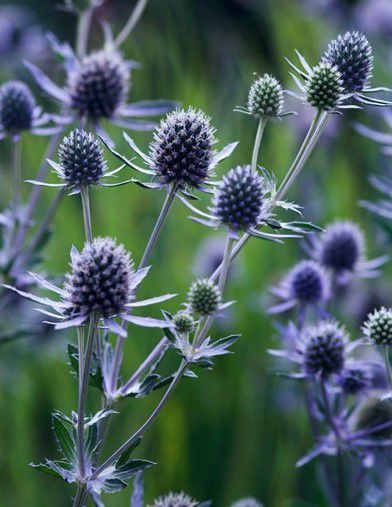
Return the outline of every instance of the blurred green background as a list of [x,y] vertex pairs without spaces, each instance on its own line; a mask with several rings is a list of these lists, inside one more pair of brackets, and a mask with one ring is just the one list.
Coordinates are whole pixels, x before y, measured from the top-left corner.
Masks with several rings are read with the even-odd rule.
[[[298,471],[294,462],[312,446],[302,399],[296,396],[289,381],[274,376],[274,363],[265,350],[277,343],[272,321],[265,313],[267,290],[302,254],[294,240],[282,246],[254,240],[246,247],[226,294],[237,301],[229,321],[216,326],[215,337],[225,332],[242,332],[242,338],[235,347],[235,354],[217,360],[213,372],[201,371],[198,380],[185,379],[154,428],[147,433],[137,455],[159,463],[145,474],[146,501],[172,490],[183,490],[200,500],[212,499],[215,506],[226,506],[238,497],[254,495],[268,507],[307,507],[324,504],[313,463]],[[284,56],[294,58],[295,47],[314,65],[327,42],[341,30],[355,26],[352,5],[340,16],[308,7],[312,2],[286,0],[151,0],[142,21],[122,49],[127,57],[143,62],[142,69],[133,72],[130,100],[169,98],[204,109],[213,119],[221,147],[237,139],[241,142],[234,155],[219,168],[220,173],[236,164],[249,163],[256,125],[249,117],[232,112],[234,107],[244,103],[254,73],[272,72],[288,87],[294,88]],[[54,407],[68,413],[77,406],[77,385],[66,362],[65,343],[75,337],[70,333],[45,340],[22,340],[0,347],[0,505],[6,507],[68,506],[74,488],[29,469],[28,463],[57,455],[50,428],[50,414]],[[305,206],[305,217],[323,226],[337,217],[358,220],[367,232],[369,255],[387,252],[370,216],[358,207],[357,200],[373,196],[367,180],[368,173],[381,171],[384,162],[376,146],[353,131],[353,120],[375,125],[381,121],[373,113],[361,112],[339,118],[311,159],[290,197]],[[188,211],[176,202],[154,255],[151,275],[143,287],[143,297],[176,291],[181,296],[166,306],[172,311],[181,303],[194,274],[194,261],[201,243],[214,233],[187,219]],[[165,195],[130,186],[113,189],[92,189],[93,233],[117,237],[139,260]],[[268,124],[261,150],[261,163],[280,179],[288,168],[310,116],[302,105],[291,101],[289,107],[299,112],[299,117]],[[81,247],[84,238],[79,198],[67,197],[59,208],[42,271],[61,274],[68,269],[70,245]],[[74,40],[75,18],[59,10],[53,0],[27,0],[11,3],[33,11],[36,23],[66,40]],[[115,416],[106,453],[124,440],[138,425],[159,399],[159,392],[144,400],[127,400],[121,407],[121,414]],[[124,375],[129,375],[160,337],[156,331],[133,329],[127,341]],[[23,169],[25,178],[34,176],[45,151],[46,139],[23,137]],[[98,13],[118,30],[128,15],[133,1],[108,0]],[[388,85],[386,39],[374,34],[376,76],[374,83]],[[0,73],[3,80],[16,77],[29,81],[42,104],[52,108],[20,65],[3,58]],[[3,140],[0,147],[0,195],[4,206],[9,196],[9,143]],[[112,507],[129,505],[130,488],[105,500]],[[92,47],[98,47],[102,39],[97,18],[91,38]],[[126,150],[119,128],[108,128],[121,150]],[[133,135],[144,148],[151,139],[150,132]],[[42,211],[53,195],[51,189],[44,189],[40,205]],[[356,322],[354,312],[342,316],[350,327]],[[49,63],[48,70],[61,83],[62,75]],[[377,281],[359,288],[365,295]],[[172,354],[168,367],[174,367],[178,358]],[[112,156],[107,156],[110,165],[115,166]]]

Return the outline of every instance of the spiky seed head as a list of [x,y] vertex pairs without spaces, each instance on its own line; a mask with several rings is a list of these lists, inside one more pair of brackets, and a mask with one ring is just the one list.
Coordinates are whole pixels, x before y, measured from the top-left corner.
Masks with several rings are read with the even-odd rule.
[[157,498],[154,502],[151,507],[194,507],[199,503],[186,494],[182,492],[178,493],[170,493],[166,496]]
[[232,507],[262,507],[261,503],[255,499],[251,497],[245,497],[247,498],[240,499],[235,502],[230,506]]
[[369,436],[379,438],[392,438],[392,425],[380,428],[375,431],[370,432],[371,429],[381,426],[385,424],[392,423],[392,405],[389,400],[381,400],[378,398],[368,398],[360,407],[356,415],[354,426],[355,430],[369,430]]
[[327,62],[337,66],[342,78],[344,90],[349,93],[362,91],[370,81],[372,75],[373,63],[372,48],[366,37],[362,34],[356,31],[351,32],[347,31],[344,35],[338,35],[338,37],[330,42],[326,50],[322,59],[323,64]]
[[197,188],[202,186],[208,174],[214,155],[213,146],[216,141],[214,136],[215,130],[210,123],[210,119],[201,111],[196,110],[190,107],[186,110],[179,109],[168,114],[161,122],[154,134],[154,139],[150,146],[150,156],[152,163],[152,168],[156,173],[163,184],[175,183],[181,188],[188,186]]
[[117,245],[113,238],[97,238],[91,243],[87,243],[82,251],[73,255],[71,265],[71,273],[67,276],[66,291],[66,301],[72,304],[72,313],[90,315],[95,312],[104,317],[116,316],[125,309],[125,305],[132,299],[132,287],[131,283],[134,272],[132,260],[122,245]]
[[347,221],[340,221],[334,223],[327,227],[320,237],[320,241],[318,255],[318,259],[322,265],[338,273],[345,271],[353,271],[363,256],[364,250],[364,236],[362,230],[354,223]]
[[256,79],[251,86],[248,97],[248,111],[257,119],[264,117],[270,118],[277,117],[282,113],[283,107],[283,90],[281,85],[276,78],[268,74],[264,74],[264,75]]
[[87,118],[95,121],[103,117],[110,118],[114,115],[119,107],[125,100],[129,84],[129,75],[127,67],[122,58],[117,52],[98,51],[84,58],[80,64],[70,76],[68,85],[69,93],[71,97],[71,107],[75,109],[80,117]]
[[195,321],[192,315],[188,311],[181,310],[174,315],[173,320],[173,324],[176,331],[181,334],[191,333],[195,328]]
[[64,179],[68,186],[75,189],[80,189],[84,186],[95,184],[99,182],[105,171],[105,163],[102,150],[98,141],[92,134],[82,130],[74,129],[68,136],[63,139],[59,149],[59,157]]
[[355,395],[367,389],[371,386],[371,376],[369,370],[361,366],[351,366],[343,369],[339,376],[339,384],[343,391],[347,394]]
[[313,68],[308,82],[306,86],[307,90],[307,102],[319,110],[328,111],[334,108],[337,104],[344,91],[341,76],[337,66],[327,62],[323,62]]
[[392,346],[392,308],[386,309],[385,307],[381,307],[381,308],[368,315],[367,319],[364,324],[363,330],[366,336],[372,340],[376,345],[383,345]]
[[265,187],[263,178],[256,172],[252,171],[250,165],[238,166],[230,170],[223,178],[216,192],[214,202],[214,214],[220,223],[235,231],[240,230],[247,230],[253,228],[258,224],[263,208],[266,204],[265,195]]
[[199,279],[192,284],[188,293],[188,301],[190,309],[195,315],[205,316],[210,315],[217,311],[221,303],[221,293],[215,283],[208,279]]
[[308,328],[305,333],[304,367],[307,373],[312,374],[320,374],[323,376],[340,373],[343,368],[345,360],[345,344],[347,339],[345,332],[337,323],[330,321],[323,321],[314,327]]
[[24,130],[29,130],[32,126],[33,119],[36,102],[34,97],[29,87],[21,81],[8,81],[0,87],[0,124],[5,131],[12,134],[17,134]]
[[327,274],[319,264],[313,261],[305,260],[297,264],[288,275],[288,281],[291,297],[302,303],[312,304],[316,304],[320,303],[328,298],[330,291],[330,280]]

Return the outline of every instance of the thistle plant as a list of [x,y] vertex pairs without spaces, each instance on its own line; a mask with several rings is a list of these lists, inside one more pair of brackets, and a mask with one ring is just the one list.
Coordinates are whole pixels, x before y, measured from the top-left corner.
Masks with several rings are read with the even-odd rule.
[[[68,78],[61,88],[32,63],[26,64],[38,85],[61,105],[58,113],[48,116],[37,110],[32,95],[24,85],[6,85],[0,94],[0,116],[3,132],[16,140],[22,131],[52,135],[46,158],[34,181],[30,197],[21,219],[16,213],[4,242],[7,255],[2,255],[5,294],[17,294],[37,304],[47,323],[59,330],[75,331],[74,340],[67,345],[68,357],[78,381],[78,408],[69,415],[56,409],[51,417],[60,459],[46,459],[32,467],[74,485],[73,507],[85,507],[90,500],[98,507],[103,507],[103,494],[124,490],[131,478],[136,478],[132,507],[142,507],[141,474],[156,463],[133,457],[133,452],[164,409],[183,377],[197,378],[199,372],[213,367],[216,357],[229,354],[241,335],[236,333],[216,338],[214,326],[216,316],[234,303],[225,297],[231,262],[251,237],[279,243],[320,231],[319,227],[301,218],[301,206],[285,200],[316,145],[331,114],[364,104],[383,106],[390,104],[368,95],[382,89],[369,89],[372,66],[371,48],[367,40],[355,31],[332,42],[317,66],[311,68],[300,54],[301,70],[291,64],[300,77],[294,77],[302,93],[294,95],[314,109],[314,119],[305,138],[280,184],[272,172],[258,165],[264,128],[268,120],[285,118],[283,88],[275,77],[266,74],[252,84],[244,112],[259,122],[249,163],[235,166],[218,179],[214,168],[232,154],[238,142],[232,142],[217,152],[214,122],[202,111],[191,107],[179,108],[172,100],[126,102],[131,89],[131,73],[138,65],[125,59],[120,48],[143,13],[147,0],[139,0],[121,32],[115,37],[106,25],[104,46],[89,52],[89,32],[93,14],[101,1],[69,0],[65,7],[79,19],[75,49],[49,35],[52,50],[59,57]],[[277,353],[294,361],[299,369],[293,374],[313,390],[307,398],[310,419],[317,427],[315,448],[300,463],[319,455],[333,455],[340,460],[346,452],[362,458],[362,467],[367,468],[369,448],[391,445],[388,439],[374,441],[371,437],[390,426],[390,422],[368,428],[343,404],[372,387],[369,363],[354,359],[347,331],[332,318],[328,306],[334,295],[334,280],[344,274],[374,275],[386,258],[366,262],[361,231],[346,223],[327,228],[311,245],[311,258],[296,265],[275,292],[282,301],[273,311],[299,309],[294,342],[290,350]],[[223,230],[225,242],[220,266],[207,276],[190,281],[189,290],[173,314],[163,307],[152,316],[137,315],[138,308],[155,305],[163,306],[176,295],[171,293],[139,299],[139,292],[146,278],[154,275],[150,267],[155,248],[176,197],[193,213],[190,218],[204,227]],[[137,260],[111,235],[94,236],[95,218],[90,207],[93,186],[113,187],[132,183],[145,190],[163,191],[165,197],[141,258]],[[30,271],[38,264],[37,255],[60,202],[68,193],[81,200],[85,242],[80,249],[70,245],[70,267],[60,283]],[[111,419],[120,413],[122,403],[165,389],[149,415],[116,449],[102,459]],[[122,361],[134,326],[153,329],[158,340],[154,348],[132,372],[126,371]],[[127,130],[153,131],[147,153],[143,152],[126,131],[123,135],[131,154],[120,154],[104,128],[107,121]],[[41,190],[44,186],[59,188],[39,225],[26,242]],[[365,333],[377,344],[388,341],[389,313],[383,310],[366,327]],[[184,493],[171,493],[154,501],[153,506],[203,506]],[[178,356],[175,370],[163,375],[161,368],[170,349]],[[105,178],[114,177],[125,167],[138,177],[107,184]],[[103,147],[122,163],[120,167],[108,172]],[[92,386],[100,392],[100,402],[88,413]],[[48,119],[55,124],[52,131],[34,131]],[[55,184],[46,180],[49,165],[57,177]],[[254,499],[243,499],[235,505],[261,505]],[[55,294],[51,297],[37,295],[37,287]],[[336,498],[342,500],[344,492],[339,481]],[[149,119],[166,113],[158,125]],[[211,199],[205,210],[201,196]],[[63,135],[65,126],[78,127]]]

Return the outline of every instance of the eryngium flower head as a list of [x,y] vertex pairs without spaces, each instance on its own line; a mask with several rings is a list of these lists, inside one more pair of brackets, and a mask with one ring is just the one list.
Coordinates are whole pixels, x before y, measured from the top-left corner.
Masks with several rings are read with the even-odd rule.
[[[362,430],[369,430],[368,436],[380,438],[392,438],[392,405],[389,400],[381,400],[378,398],[368,398],[361,406],[356,416],[355,424],[355,428],[357,431]],[[373,427],[376,431],[370,431]]]
[[282,113],[283,107],[283,90],[281,85],[277,79],[265,73],[264,75],[255,80],[250,89],[248,97],[248,110],[255,118],[259,119],[263,117],[277,117]]
[[340,73],[336,65],[334,65],[328,62],[323,62],[312,69],[312,72],[306,86],[307,92],[307,102],[319,110],[328,111],[332,109],[336,106],[344,91],[342,84],[343,84]]
[[68,136],[63,139],[59,149],[59,158],[64,180],[70,188],[80,189],[85,186],[97,184],[103,175],[105,170],[105,163],[102,150],[97,140],[93,135],[82,130],[74,129]]
[[178,493],[170,493],[164,497],[160,497],[155,500],[151,507],[194,507],[199,503],[193,499],[189,496],[182,492]]
[[80,117],[86,117],[94,121],[98,120],[103,117],[110,118],[114,115],[119,106],[124,102],[128,89],[128,80],[129,80],[127,67],[119,54],[114,52],[99,51],[84,58],[80,65],[72,72],[69,78],[68,88],[71,99],[71,107],[75,109]]
[[355,223],[348,222],[337,222],[327,227],[325,231],[321,234],[318,256],[318,260],[325,266],[338,273],[344,271],[353,271],[363,255],[364,249],[364,237],[362,231]]
[[258,501],[255,499],[251,497],[246,497],[248,498],[245,498],[238,500],[232,504],[231,503],[231,507],[262,507],[262,504]]
[[322,63],[329,63],[336,65],[341,75],[345,91],[350,93],[362,91],[370,81],[372,73],[373,63],[372,49],[370,44],[365,36],[356,31],[351,32],[347,31],[343,36],[338,34],[338,37],[330,42],[322,59]]
[[208,174],[214,155],[213,146],[216,141],[214,135],[215,130],[210,123],[210,119],[201,111],[190,108],[188,110],[180,109],[168,114],[161,122],[154,134],[154,139],[150,146],[150,156],[152,163],[152,168],[156,173],[163,184],[176,184],[180,189],[188,186],[197,188],[202,186]]
[[75,314],[81,314],[90,315],[95,312],[104,317],[111,317],[119,314],[130,300],[131,280],[134,272],[132,260],[122,245],[118,245],[112,238],[97,238],[91,243],[87,243],[81,253],[73,254],[71,265],[72,271],[67,277],[66,291],[67,295],[66,300],[72,304]]
[[204,316],[212,314],[217,311],[221,303],[221,293],[215,283],[207,279],[201,279],[196,281],[192,284],[188,293],[188,301],[191,311],[196,315]]
[[247,230],[254,227],[258,224],[264,203],[264,184],[263,179],[258,173],[253,171],[249,165],[244,166],[238,166],[230,170],[223,178],[215,195],[214,204],[214,214],[219,222],[233,230]]
[[317,304],[328,299],[330,286],[328,277],[321,266],[317,262],[304,260],[297,264],[288,275],[288,281],[289,289],[292,298],[297,300],[302,303],[309,304]]
[[339,384],[343,391],[347,394],[355,395],[367,389],[371,386],[371,376],[369,370],[359,366],[351,366],[343,369],[339,376]]
[[173,324],[175,329],[178,333],[183,334],[189,333],[193,331],[195,327],[195,321],[191,314],[187,311],[181,310],[174,315],[173,320]]
[[15,134],[25,130],[29,130],[32,126],[34,111],[36,104],[34,97],[28,86],[22,82],[18,81],[10,81],[1,86],[0,91],[0,123],[2,127],[6,132]]
[[386,309],[385,307],[381,307],[381,308],[368,315],[367,319],[364,324],[364,328],[363,329],[366,336],[372,340],[375,344],[380,345],[385,345],[392,346],[392,308]]
[[345,348],[346,336],[344,330],[338,326],[335,322],[324,321],[319,323],[317,326],[307,329],[305,336],[304,364],[306,372],[310,374],[319,374],[326,376],[339,373],[343,369],[345,358]]

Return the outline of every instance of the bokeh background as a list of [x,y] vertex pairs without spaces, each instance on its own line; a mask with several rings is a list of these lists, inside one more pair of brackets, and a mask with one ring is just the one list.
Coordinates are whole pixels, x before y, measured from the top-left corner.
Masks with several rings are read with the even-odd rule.
[[[304,507],[327,505],[322,497],[313,463],[298,471],[294,463],[312,444],[302,401],[288,381],[276,376],[266,349],[277,343],[272,319],[265,314],[269,288],[302,254],[298,243],[291,241],[282,246],[254,240],[248,245],[232,274],[227,296],[238,301],[230,314],[214,328],[216,337],[237,330],[243,334],[232,355],[217,360],[213,372],[201,371],[198,380],[185,379],[154,428],[147,433],[137,455],[159,463],[145,474],[147,501],[170,490],[184,490],[200,500],[211,499],[220,507],[242,496],[254,495],[268,507]],[[220,166],[219,173],[250,160],[256,125],[250,118],[233,112],[234,106],[243,104],[254,73],[272,72],[288,87],[294,88],[284,56],[292,58],[297,47],[314,65],[327,42],[340,31],[353,28],[363,29],[375,46],[375,83],[390,86],[392,15],[391,1],[285,0],[151,0],[143,18],[123,48],[126,56],[144,63],[133,75],[130,100],[169,98],[204,109],[213,119],[221,146],[238,139],[241,144],[232,157]],[[68,413],[77,406],[77,384],[66,363],[65,342],[75,339],[71,333],[25,338],[0,345],[0,505],[7,507],[68,506],[73,489],[28,467],[29,462],[57,455],[51,432],[50,414],[54,407]],[[323,226],[336,218],[350,218],[359,222],[366,232],[369,256],[389,251],[373,219],[358,206],[358,200],[373,197],[367,179],[370,172],[383,172],[388,164],[375,145],[355,132],[352,124],[357,121],[382,128],[382,121],[375,111],[365,111],[334,120],[290,196],[305,207],[305,217]],[[58,9],[53,0],[0,1],[0,80],[15,78],[29,81],[44,107],[54,108],[32,83],[22,65],[23,58],[34,59],[61,82],[60,68],[53,63],[41,34],[51,30],[62,39],[74,41],[75,17]],[[143,287],[145,297],[168,291],[182,295],[167,308],[175,311],[197,270],[210,268],[206,239],[220,237],[187,219],[187,210],[178,202],[174,207],[154,255],[151,275]],[[139,259],[165,195],[126,185],[117,189],[94,189],[92,195],[94,234],[115,236]],[[287,108],[298,111],[298,116],[268,125],[261,151],[261,163],[280,179],[289,166],[310,119],[309,110],[290,100]],[[71,244],[81,247],[84,238],[79,198],[67,197],[60,206],[41,271],[61,274],[67,270]],[[160,397],[157,392],[145,400],[126,400],[115,418],[106,452],[121,442],[136,428]],[[339,315],[356,335],[364,306],[372,304],[371,297],[387,297],[391,271],[388,267],[382,280],[355,286],[355,299]],[[129,374],[160,337],[155,331],[133,330],[127,341],[124,374]],[[26,136],[23,140],[23,176],[34,177],[47,145],[45,139]],[[107,0],[98,13],[118,30],[129,13],[133,0]],[[10,196],[9,142],[0,142],[0,197],[3,207]],[[128,506],[131,489],[105,499],[112,507]],[[98,19],[95,20],[90,47],[98,47],[102,40]],[[119,129],[108,128],[120,149],[126,150]],[[151,133],[133,135],[142,146],[147,147]],[[40,205],[42,211],[54,193],[45,188]],[[0,323],[2,331],[13,325],[11,316]],[[176,365],[177,357],[172,354],[167,369]],[[116,166],[111,156],[107,157],[110,164]]]

